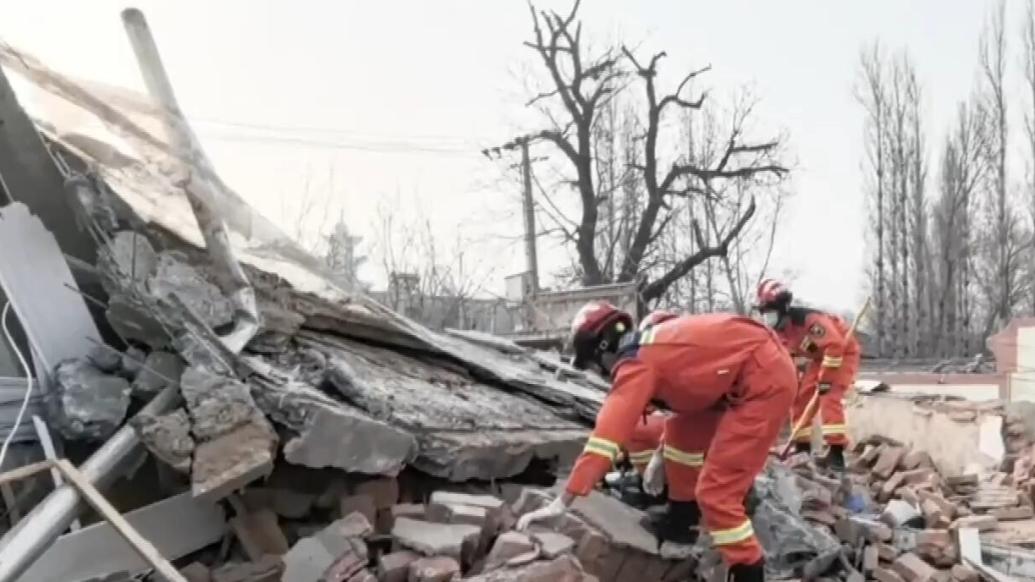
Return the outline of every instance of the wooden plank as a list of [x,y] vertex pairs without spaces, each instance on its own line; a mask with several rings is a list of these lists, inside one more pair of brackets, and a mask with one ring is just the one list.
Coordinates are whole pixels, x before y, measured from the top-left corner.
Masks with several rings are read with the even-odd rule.
[[0,249],[18,249],[18,252],[0,253],[0,282],[27,336],[34,352],[40,358],[45,369],[50,374],[61,360],[86,356],[92,345],[90,340],[101,341],[100,335],[83,299],[74,291],[77,287],[70,270],[54,237],[36,216],[32,215],[24,204],[16,203],[0,209]]
[[142,537],[139,533],[100,493],[68,460],[60,459],[55,464],[69,481],[77,488],[95,510],[99,512],[140,555],[153,566],[158,573],[165,578],[167,582],[189,582],[158,551],[148,540]]
[[41,461],[11,470],[0,474],[0,485],[24,479],[51,468],[52,464],[50,461]]
[[[149,570],[151,566],[130,547],[110,523],[100,521],[59,537],[46,551],[16,582],[56,581],[67,582],[82,582],[99,579],[114,572],[127,572],[133,575]],[[227,527],[224,511],[218,503],[195,499],[189,491],[126,513],[125,518],[136,530],[156,547],[162,555],[172,560],[181,558],[232,536],[226,536]]]

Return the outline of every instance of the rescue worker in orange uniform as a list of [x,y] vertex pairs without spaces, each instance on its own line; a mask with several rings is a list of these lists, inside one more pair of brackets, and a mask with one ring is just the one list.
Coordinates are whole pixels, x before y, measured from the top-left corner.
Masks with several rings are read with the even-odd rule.
[[[757,307],[768,324],[776,331],[794,358],[806,358],[808,362],[791,414],[791,427],[796,426],[805,414],[808,403],[817,390],[820,394],[819,411],[822,421],[822,435],[829,448],[827,463],[833,470],[844,471],[844,450],[848,442],[843,399],[854,382],[859,368],[861,349],[854,335],[850,335],[850,325],[838,316],[820,311],[791,305],[793,295],[787,287],[775,280],[768,279],[761,282],[757,290]],[[792,435],[798,452],[811,452],[812,417],[805,420],[798,434]]]
[[670,498],[697,502],[707,531],[730,567],[730,576],[737,582],[764,581],[764,555],[742,503],[757,474],[764,468],[770,448],[776,441],[797,388],[794,365],[772,330],[751,319],[728,314],[683,316],[654,326],[641,335],[632,329],[632,317],[600,301],[583,307],[572,322],[572,338],[576,367],[595,366],[612,376],[612,387],[598,415],[595,428],[569,478],[564,493],[547,506],[521,517],[518,529],[526,529],[531,523],[561,515],[577,496],[587,495],[608,471],[650,403],[654,402],[673,412],[672,421],[667,423],[664,440],[689,466],[700,458],[693,451],[707,450],[696,483],[690,488],[682,475],[671,475]]
[[[644,416],[642,421],[638,422],[625,449],[630,462],[640,475],[644,473],[653,455],[659,448],[663,438],[665,422],[669,415],[656,411]],[[638,328],[639,333],[642,334],[655,325],[678,317],[676,313],[663,310],[655,310],[642,319]]]

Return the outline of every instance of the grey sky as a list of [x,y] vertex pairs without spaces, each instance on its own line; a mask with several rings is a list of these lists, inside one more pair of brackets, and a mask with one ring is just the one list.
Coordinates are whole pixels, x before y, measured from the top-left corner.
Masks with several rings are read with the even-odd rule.
[[[446,246],[455,243],[459,232],[473,261],[498,265],[490,291],[502,293],[502,276],[521,269],[521,246],[508,238],[518,233],[517,192],[497,184],[498,170],[476,151],[536,127],[523,102],[522,73],[534,65],[532,52],[520,45],[530,32],[527,4],[521,0],[293,1],[77,1],[38,0],[0,3],[0,37],[64,73],[137,89],[142,86],[118,17],[120,9],[134,4],[147,14],[182,104],[226,180],[262,212],[291,231],[307,179],[319,216],[344,214],[352,227],[368,237],[380,203],[405,215],[426,214]],[[972,0],[881,0],[862,2],[727,0],[720,2],[586,0],[583,13],[590,41],[619,40],[670,53],[662,74],[673,83],[680,72],[709,63],[715,68],[704,81],[721,95],[747,84],[761,100],[758,115],[773,127],[787,129],[800,166],[794,177],[796,194],[782,230],[773,268],[798,271],[798,294],[820,304],[848,308],[862,298],[864,249],[861,162],[862,114],[852,95],[860,47],[878,36],[888,48],[908,47],[925,88],[926,120],[932,146],[937,144],[958,100],[968,97],[975,78],[978,34],[991,2]],[[1007,29],[1016,48],[1023,3],[1009,0]],[[322,146],[295,143],[301,132],[255,130],[254,125],[334,130],[309,132],[303,137]],[[1016,56],[1010,62],[1013,83],[1020,79]],[[567,0],[540,3],[565,10]]]

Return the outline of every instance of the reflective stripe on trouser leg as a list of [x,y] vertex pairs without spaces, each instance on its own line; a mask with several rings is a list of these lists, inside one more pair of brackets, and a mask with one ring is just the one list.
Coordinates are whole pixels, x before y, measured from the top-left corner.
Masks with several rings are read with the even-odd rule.
[[651,459],[654,453],[654,449],[650,449],[646,450],[632,452],[631,450],[628,454],[629,461],[633,465],[637,472],[642,474],[645,470]]
[[[805,374],[801,381],[791,409],[791,430],[796,426],[806,411],[808,404],[818,387],[818,380],[820,368],[814,362],[810,362]],[[823,403],[819,402],[812,410],[812,415],[796,434],[791,435],[791,439],[797,442],[811,442],[812,430],[812,419],[818,412]]]
[[718,411],[708,409],[694,413],[687,413],[675,415],[666,421],[663,454],[669,498],[672,501],[694,501],[696,497],[696,488],[705,457],[705,452],[708,448],[721,415]]
[[770,447],[775,443],[786,420],[796,387],[796,371],[780,346],[773,342],[758,349],[743,367],[741,399],[723,414],[708,452],[697,488],[697,499],[705,526],[728,565],[755,563],[763,557],[763,551],[750,525],[744,504],[744,499],[758,473],[764,468]]
[[830,391],[823,395],[820,403],[823,437],[826,444],[831,445],[848,445],[847,427],[843,401],[848,385],[841,383],[832,384]]

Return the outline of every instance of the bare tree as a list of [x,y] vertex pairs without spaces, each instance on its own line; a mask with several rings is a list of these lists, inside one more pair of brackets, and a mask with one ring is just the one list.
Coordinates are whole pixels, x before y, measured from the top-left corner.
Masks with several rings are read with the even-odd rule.
[[877,352],[883,355],[886,351],[887,327],[889,305],[886,281],[885,242],[885,228],[887,217],[885,194],[886,177],[885,146],[888,127],[886,83],[882,52],[878,43],[874,43],[871,49],[863,51],[861,61],[862,80],[856,91],[856,97],[866,110],[866,132],[864,138],[868,165],[871,173],[869,184],[870,193],[869,202],[870,217],[874,232],[874,264],[871,270],[872,285],[875,297],[875,331]]
[[[744,134],[745,123],[734,124],[709,165],[694,163],[668,148],[661,129],[669,112],[700,110],[707,94],[690,97],[692,81],[710,69],[706,67],[686,73],[670,93],[658,87],[658,68],[666,53],[657,52],[644,61],[628,47],[607,47],[592,56],[583,43],[581,22],[577,22],[578,0],[569,13],[539,12],[532,6],[533,40],[526,43],[539,57],[549,77],[548,87],[530,101],[543,115],[550,127],[532,134],[535,139],[554,145],[568,169],[568,182],[576,191],[580,216],[576,219],[558,219],[554,224],[565,224],[564,236],[575,244],[581,281],[585,285],[643,280],[642,296],[649,303],[661,298],[672,285],[709,259],[724,256],[757,211],[756,203],[743,204],[736,219],[720,239],[713,240],[697,227],[690,235],[699,243],[692,252],[662,267],[652,258],[664,233],[670,228],[677,207],[684,207],[692,200],[716,195],[727,190],[727,182],[769,187],[778,186],[788,171],[780,161],[780,139],[750,141]],[[617,96],[638,85],[641,91],[636,108],[642,133],[638,154],[622,168],[601,167],[601,118],[608,119],[610,105]],[[633,190],[630,181],[635,180],[642,193],[641,199],[625,196],[625,200],[643,202],[624,209],[632,234],[619,262],[613,248],[599,249],[601,231],[610,228],[612,192]],[[609,246],[626,239],[608,234]],[[563,206],[552,201],[548,205],[556,209]]]
[[[1027,201],[1031,231],[1035,233],[1035,1],[1028,0],[1026,7],[1026,17],[1022,28],[1023,62],[1025,89],[1029,99],[1024,117],[1028,151],[1027,170]],[[1035,313],[1035,286],[1029,278],[1029,304],[1028,309],[1030,313]],[[1026,264],[1030,265],[1035,261],[1035,256],[1030,256]]]

